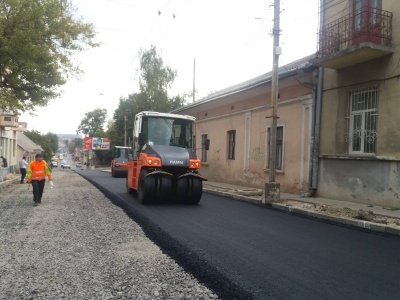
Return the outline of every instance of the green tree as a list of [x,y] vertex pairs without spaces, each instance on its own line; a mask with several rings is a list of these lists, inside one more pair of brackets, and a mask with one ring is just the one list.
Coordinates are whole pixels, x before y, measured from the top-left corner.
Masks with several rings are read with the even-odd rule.
[[81,133],[87,136],[93,137],[96,136],[100,137],[104,137],[104,132],[103,127],[105,123],[107,114],[107,110],[98,108],[90,112],[86,113],[84,118],[82,119],[80,124],[77,130],[77,133]]
[[110,137],[111,142],[110,149],[114,148],[112,147],[115,146],[119,146],[124,145],[124,135],[118,128],[115,121],[114,120],[110,120],[108,123],[106,134],[109,139]]
[[50,142],[51,150],[52,148],[53,153],[56,153],[58,149],[59,144],[59,140],[57,135],[49,132],[49,133],[46,134],[46,136]]
[[140,69],[141,73],[139,83],[140,92],[131,94],[126,97],[121,97],[117,108],[114,113],[113,119],[115,120],[116,134],[120,134],[115,140],[124,140],[125,127],[126,128],[128,137],[132,135],[134,121],[134,117],[138,112],[148,110],[162,112],[169,112],[184,105],[187,94],[168,97],[168,91],[177,76],[177,72],[173,70],[169,67],[164,65],[163,58],[159,55],[155,46],[151,46],[149,50],[140,50]]
[[76,148],[83,148],[83,139],[81,138],[76,138],[70,142],[68,146],[69,152],[72,153],[74,152]]
[[75,10],[71,0],[1,0],[0,5],[0,108],[11,112],[23,111],[34,111],[36,107],[43,107],[52,99],[58,96],[57,87],[62,86],[69,76],[76,76],[81,72],[78,66],[74,64],[72,58],[75,54],[92,47],[99,46],[94,41],[95,34],[93,25],[76,18]]
[[185,101],[184,96],[179,96],[172,98],[168,98],[168,90],[173,83],[177,75],[177,71],[173,70],[169,67],[164,65],[164,61],[157,51],[156,46],[152,45],[149,50],[140,50],[140,67],[141,75],[139,81],[140,93],[143,98],[139,97],[139,99],[144,103],[140,103],[147,109],[162,112],[168,112],[183,105]]
[[49,161],[54,154],[51,144],[51,140],[48,135],[43,135],[39,132],[34,130],[30,131],[27,131],[23,133],[36,144],[41,146],[43,150],[43,153],[42,153],[44,160]]

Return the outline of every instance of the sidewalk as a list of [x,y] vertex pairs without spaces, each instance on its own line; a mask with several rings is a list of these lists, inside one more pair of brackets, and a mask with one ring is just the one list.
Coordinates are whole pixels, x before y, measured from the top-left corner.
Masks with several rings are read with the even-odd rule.
[[[270,204],[274,208],[295,214],[299,214],[331,222],[340,223],[351,226],[379,232],[392,234],[400,236],[400,209],[394,210],[387,208],[337,200],[318,197],[302,197],[299,195],[285,193],[281,193],[281,202]],[[203,191],[233,198],[244,201],[248,201],[262,206],[263,190],[230,184],[208,181],[203,182]]]

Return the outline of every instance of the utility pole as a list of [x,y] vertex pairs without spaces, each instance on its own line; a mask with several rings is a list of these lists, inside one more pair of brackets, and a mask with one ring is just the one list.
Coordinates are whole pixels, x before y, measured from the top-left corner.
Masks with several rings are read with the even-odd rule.
[[195,101],[195,65],[196,67],[195,57],[194,59],[193,74],[193,104]]
[[273,38],[273,64],[271,88],[272,123],[271,128],[270,135],[269,168],[269,183],[265,183],[265,191],[264,204],[278,202],[280,201],[280,184],[276,182],[276,156],[277,134],[277,115],[278,97],[279,93],[278,88],[278,77],[279,55],[281,54],[281,50],[279,46],[280,24],[280,0],[274,0],[274,24],[272,32]]

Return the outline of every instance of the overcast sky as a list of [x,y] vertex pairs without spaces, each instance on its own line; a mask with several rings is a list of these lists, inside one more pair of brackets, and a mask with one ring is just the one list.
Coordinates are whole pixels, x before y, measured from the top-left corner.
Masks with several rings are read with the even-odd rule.
[[[118,105],[120,98],[138,91],[139,65],[138,50],[149,49],[151,44],[156,46],[166,65],[176,70],[178,74],[170,95],[188,93],[193,90],[193,68],[195,60],[196,101],[211,93],[271,71],[272,67],[272,54],[273,0],[83,0],[73,0],[77,9],[77,13],[87,21],[93,23],[98,33],[97,38],[103,45],[82,53],[75,58],[84,72],[78,80],[72,80],[60,89],[64,92],[60,98],[52,100],[47,107],[38,109],[36,118],[25,114],[20,117],[20,121],[27,122],[29,130],[37,130],[43,133],[75,133],[86,113],[97,108],[106,108],[110,119]],[[283,65],[316,52],[319,0],[281,0],[280,25],[281,29],[280,44],[282,51],[279,64]]]

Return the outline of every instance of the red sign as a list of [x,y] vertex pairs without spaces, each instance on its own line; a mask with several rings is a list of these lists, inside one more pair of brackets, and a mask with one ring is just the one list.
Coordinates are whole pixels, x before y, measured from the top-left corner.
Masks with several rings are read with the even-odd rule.
[[84,149],[87,150],[91,150],[92,148],[92,139],[94,138],[90,137],[85,137],[84,140]]

